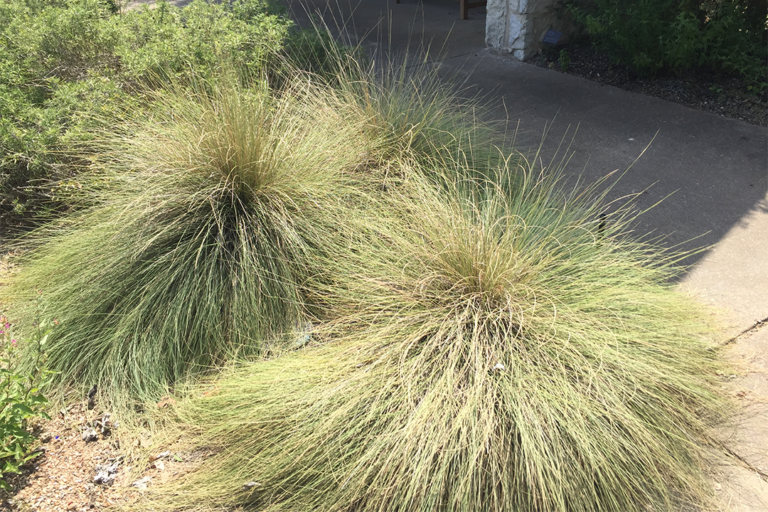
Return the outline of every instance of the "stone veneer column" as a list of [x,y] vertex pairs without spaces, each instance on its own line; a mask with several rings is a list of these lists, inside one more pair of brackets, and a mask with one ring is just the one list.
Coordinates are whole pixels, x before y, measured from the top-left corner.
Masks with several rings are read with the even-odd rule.
[[564,22],[557,17],[556,9],[561,0],[488,0],[487,5],[486,32],[486,45],[498,50],[511,53],[516,58],[523,60],[535,54],[542,45],[542,40],[547,31],[552,29],[564,32]]

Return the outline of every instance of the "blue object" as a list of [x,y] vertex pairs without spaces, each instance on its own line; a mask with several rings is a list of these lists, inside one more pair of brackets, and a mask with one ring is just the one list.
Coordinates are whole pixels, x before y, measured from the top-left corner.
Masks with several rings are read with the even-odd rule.
[[562,32],[552,30],[548,30],[544,37],[543,42],[549,44],[556,45],[562,35]]

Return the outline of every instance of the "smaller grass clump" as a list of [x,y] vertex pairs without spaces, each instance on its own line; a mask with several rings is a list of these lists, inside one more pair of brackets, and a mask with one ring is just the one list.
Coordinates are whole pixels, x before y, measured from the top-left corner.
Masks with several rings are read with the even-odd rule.
[[598,189],[566,189],[556,177],[522,169],[500,171],[510,186],[471,184],[441,179],[438,186],[422,181],[427,172],[414,172],[406,183],[389,191],[390,214],[372,219],[380,233],[339,264],[334,317],[314,331],[319,344],[269,361],[239,366],[197,387],[174,408],[177,425],[197,446],[215,451],[191,476],[157,489],[151,509],[193,509],[201,504],[271,511],[530,511],[669,510],[708,499],[699,458],[708,423],[721,408],[714,377],[717,365],[709,345],[704,311],[669,285],[673,256],[622,234],[633,217],[624,209],[601,222]]
[[347,209],[345,205],[359,190],[352,184],[357,166],[366,161],[368,142],[362,136],[361,122],[333,101],[333,95],[322,92],[300,77],[283,91],[273,92],[260,82],[248,88],[226,73],[219,80],[190,80],[189,86],[176,85],[156,95],[153,111],[101,136],[102,151],[95,159],[88,180],[94,206],[41,230],[27,242],[32,248],[21,261],[22,271],[13,278],[6,295],[22,318],[34,312],[28,297],[40,292],[46,316],[57,318],[61,325],[49,339],[46,351],[59,384],[86,387],[97,383],[112,399],[125,405],[127,398],[153,398],[189,373],[223,362],[235,356],[253,356],[318,314],[306,300],[306,283],[316,272],[313,261],[337,247]]
[[332,39],[326,26],[316,25],[297,34],[288,44],[285,52],[289,73],[292,68],[310,69],[323,81],[336,90],[340,100],[359,108],[367,119],[369,135],[379,141],[378,162],[385,166],[404,157],[421,162],[439,160],[450,166],[455,161],[465,162],[464,169],[478,173],[500,163],[497,147],[504,145],[503,124],[490,121],[489,108],[478,95],[465,86],[457,75],[444,76],[435,62],[435,55],[429,47],[421,47],[401,55],[387,54],[383,56],[367,54],[361,45],[345,44]]

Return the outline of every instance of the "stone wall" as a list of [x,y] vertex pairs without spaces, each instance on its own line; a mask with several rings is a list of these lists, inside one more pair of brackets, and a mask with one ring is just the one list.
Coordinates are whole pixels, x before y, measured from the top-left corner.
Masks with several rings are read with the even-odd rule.
[[486,44],[491,47],[500,51],[512,53],[514,57],[523,60],[535,54],[543,45],[542,40],[547,31],[551,29],[563,32],[563,41],[572,30],[569,24],[563,20],[558,18],[557,10],[562,0],[488,0],[487,5],[486,32]]

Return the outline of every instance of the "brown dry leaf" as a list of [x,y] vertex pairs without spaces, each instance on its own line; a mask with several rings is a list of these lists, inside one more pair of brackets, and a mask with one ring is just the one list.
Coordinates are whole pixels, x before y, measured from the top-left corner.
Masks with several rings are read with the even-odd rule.
[[176,400],[169,396],[165,396],[159,401],[157,403],[158,408],[163,408],[176,404]]

